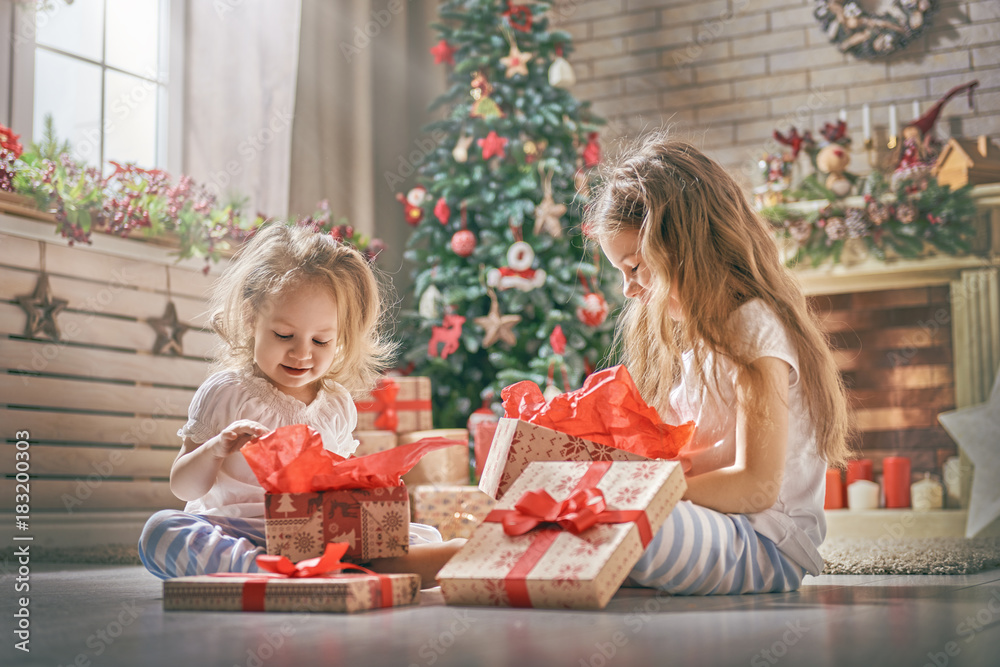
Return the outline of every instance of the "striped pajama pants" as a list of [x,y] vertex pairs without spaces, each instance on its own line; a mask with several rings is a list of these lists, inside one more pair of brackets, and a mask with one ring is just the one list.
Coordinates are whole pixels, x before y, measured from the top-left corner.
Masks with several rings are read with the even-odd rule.
[[[144,566],[153,574],[161,579],[224,572],[257,572],[256,557],[266,552],[265,545],[264,518],[250,519],[191,514],[175,510],[164,510],[156,513],[145,524],[138,544],[139,556]],[[440,533],[434,528],[422,524],[410,523],[410,545],[442,541]]]
[[780,552],[771,540],[755,532],[746,516],[739,514],[725,514],[681,500],[657,533],[630,574],[631,581],[640,586],[655,588],[674,595],[716,595],[794,591],[800,587],[805,570]]

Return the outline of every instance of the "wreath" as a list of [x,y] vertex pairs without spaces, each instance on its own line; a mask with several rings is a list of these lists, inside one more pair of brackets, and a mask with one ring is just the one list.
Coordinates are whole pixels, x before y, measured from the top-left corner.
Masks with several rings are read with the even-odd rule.
[[904,48],[921,34],[929,22],[929,17],[937,9],[935,0],[894,0],[886,12],[878,14],[864,11],[857,0],[846,2],[840,0],[816,0],[814,14],[831,41],[843,52],[867,59],[889,55]]

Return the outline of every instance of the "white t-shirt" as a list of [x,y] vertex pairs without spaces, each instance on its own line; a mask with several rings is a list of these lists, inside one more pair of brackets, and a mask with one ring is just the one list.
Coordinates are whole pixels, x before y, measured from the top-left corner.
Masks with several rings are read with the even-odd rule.
[[[304,423],[322,434],[324,448],[346,457],[353,453],[359,444],[352,435],[357,425],[357,410],[348,392],[338,384],[332,392],[321,391],[309,405],[280,391],[263,377],[223,370],[211,376],[200,386],[191,402],[188,421],[177,433],[183,438],[188,437],[200,444],[215,436],[236,420],[247,419],[256,421],[271,429]],[[237,450],[223,461],[214,485],[203,497],[186,503],[185,511],[190,513],[245,518],[264,517],[264,491],[241,453]]]
[[[784,472],[776,503],[765,511],[746,514],[755,531],[772,540],[785,555],[814,575],[821,573],[824,564],[817,549],[825,537],[826,525],[823,511],[826,463],[818,453],[815,431],[800,388],[797,351],[793,348],[779,319],[763,301],[753,300],[740,307],[734,314],[734,330],[742,333],[751,361],[768,356],[781,359],[790,365],[788,404],[788,439]],[[698,369],[693,368],[693,355],[687,352],[684,356],[681,382],[670,394],[670,408],[674,414],[663,416],[667,422],[678,423],[695,420],[696,428],[692,442],[680,456],[689,474],[699,474],[734,464],[736,459],[736,369],[727,358],[719,357],[721,385],[715,393],[704,387],[699,395],[692,380]],[[711,367],[714,355],[710,354],[705,365]]]

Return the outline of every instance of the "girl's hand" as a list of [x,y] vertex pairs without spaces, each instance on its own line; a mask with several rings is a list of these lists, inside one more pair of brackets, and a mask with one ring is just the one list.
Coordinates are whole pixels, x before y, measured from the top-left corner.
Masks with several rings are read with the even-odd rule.
[[237,420],[224,429],[214,441],[210,443],[212,454],[215,458],[223,459],[239,449],[244,445],[256,438],[262,437],[272,430],[257,422],[250,420]]

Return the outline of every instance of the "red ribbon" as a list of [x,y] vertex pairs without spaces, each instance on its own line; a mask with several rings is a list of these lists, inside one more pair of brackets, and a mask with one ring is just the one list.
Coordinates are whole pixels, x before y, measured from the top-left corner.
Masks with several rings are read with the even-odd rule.
[[527,279],[533,279],[537,271],[535,269],[515,270],[508,267],[500,267],[499,270],[500,275],[506,277],[521,277]]
[[504,581],[511,607],[532,607],[527,588],[527,576],[563,530],[578,535],[596,524],[625,523],[634,522],[638,528],[640,540],[644,549],[650,542],[653,534],[645,510],[607,510],[603,493],[595,486],[611,467],[610,460],[592,463],[565,500],[556,502],[546,491],[528,491],[517,502],[513,510],[492,510],[483,521],[501,523],[507,535],[522,535],[545,524],[543,528],[537,531],[531,545],[505,577]]
[[398,401],[397,396],[400,389],[399,385],[395,380],[384,377],[373,391],[371,401],[356,403],[356,407],[359,412],[379,412],[374,424],[376,429],[381,430],[398,431],[398,411],[428,411],[432,409],[430,399],[403,401]]
[[393,603],[392,583],[389,577],[374,572],[362,566],[339,561],[349,548],[348,543],[327,543],[323,556],[292,563],[286,556],[268,555],[263,554],[256,557],[256,563],[267,572],[251,573],[213,573],[208,576],[246,578],[242,593],[242,611],[263,611],[267,584],[269,581],[294,578],[316,578],[333,579],[352,576],[345,574],[339,575],[331,574],[348,569],[357,570],[377,578],[372,585],[377,608],[391,607]]

